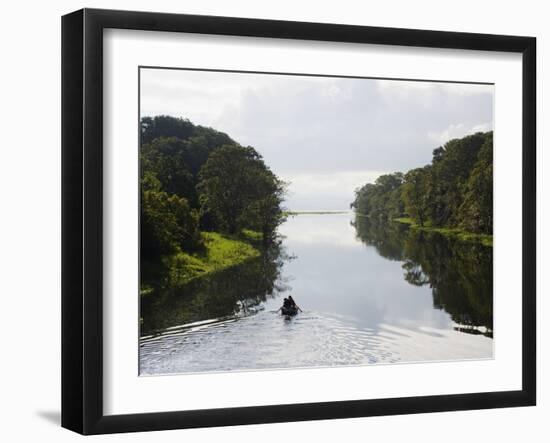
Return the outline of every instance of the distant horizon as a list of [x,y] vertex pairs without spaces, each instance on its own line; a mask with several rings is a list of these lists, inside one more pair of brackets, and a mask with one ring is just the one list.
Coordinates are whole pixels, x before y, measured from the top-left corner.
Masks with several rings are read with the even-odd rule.
[[494,89],[493,85],[300,76],[158,69],[142,68],[140,72],[140,116],[165,115],[189,120],[194,124],[212,128],[225,133],[243,146],[251,145],[260,153],[271,170],[284,181],[290,182],[286,204],[290,207],[299,207],[303,211],[313,211],[320,207],[333,212],[347,206],[354,200],[354,190],[384,174],[413,169],[430,163],[433,150],[452,139],[493,129],[493,105]]

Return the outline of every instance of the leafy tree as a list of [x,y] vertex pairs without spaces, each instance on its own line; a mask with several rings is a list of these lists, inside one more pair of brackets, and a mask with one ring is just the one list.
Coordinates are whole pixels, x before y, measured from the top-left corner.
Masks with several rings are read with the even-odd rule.
[[169,116],[161,115],[153,118],[149,117],[143,117],[141,120],[141,144],[151,143],[154,139],[162,137],[175,137],[184,140],[192,136],[194,131],[194,125],[189,120],[174,118]]
[[191,209],[186,199],[175,195],[170,195],[161,189],[160,181],[150,172],[145,174],[142,181],[141,192],[140,218],[141,232],[141,255],[146,260],[156,260],[162,255],[172,253],[182,249],[189,250],[197,250],[203,245],[198,228],[198,216],[196,211]]
[[141,151],[141,170],[145,172],[149,171],[153,172],[159,181],[163,190],[169,194],[175,194],[188,200],[196,204],[197,200],[194,178],[186,161],[184,153],[187,143],[174,137],[167,138],[161,137],[154,140],[150,143],[143,145]]
[[374,184],[367,184],[355,191],[356,196],[355,200],[351,205],[358,213],[380,221],[384,221],[401,216],[403,212],[403,203],[401,199],[399,190],[403,182],[403,174],[398,172],[378,177]]
[[[178,252],[194,253],[203,251],[204,245],[201,229],[237,234],[245,227],[262,233],[265,248],[264,255],[276,246],[276,228],[284,219],[282,204],[286,185],[267,167],[259,154],[251,147],[241,147],[226,134],[210,128],[195,125],[188,120],[165,116],[143,117],[141,121],[141,135],[140,158],[141,283],[145,293],[150,293],[160,286],[169,286],[171,272],[175,266],[174,258],[186,256]],[[180,261],[178,266],[185,267]]]
[[262,237],[264,244],[273,243],[277,227],[283,222],[286,218],[282,209],[282,205],[286,191],[286,184],[283,182],[268,169],[265,172],[256,176],[256,197],[246,209],[243,217],[242,224],[262,233]]
[[236,144],[230,137],[211,128],[193,125],[189,120],[165,116],[157,116],[155,117],[144,117],[141,121],[141,133],[140,166],[142,170],[154,172],[161,183],[162,189],[170,194],[176,194],[187,199],[190,205],[194,208],[199,209],[198,195],[196,189],[198,182],[198,173],[212,152],[223,145]]
[[492,233],[493,227],[493,165],[492,132],[479,151],[478,158],[466,183],[465,190],[464,200],[460,208],[460,224],[464,229],[475,232]]
[[491,234],[493,222],[493,157],[493,136],[492,132],[474,134],[460,139],[454,139],[433,151],[432,163],[422,168],[413,169],[405,174],[397,173],[382,175],[373,183],[368,183],[355,191],[355,198],[351,205],[357,213],[366,216],[373,221],[385,222],[406,215],[414,219],[421,225],[429,222],[432,226],[459,227],[472,232]]
[[404,182],[401,191],[402,198],[405,206],[405,211],[419,222],[422,227],[427,220],[429,200],[427,192],[428,190],[430,178],[430,166],[425,166],[427,167],[414,169],[405,174]]
[[269,169],[265,164],[261,156],[251,147],[246,147],[231,145],[225,145],[213,152],[199,173],[200,181],[198,188],[203,212],[212,214],[218,226],[223,231],[234,234],[245,228],[255,228],[260,227],[265,237],[271,237],[277,227],[283,220],[283,213],[281,205],[284,194],[284,185]]
[[460,210],[464,197],[465,186],[477,158],[478,152],[489,135],[481,133],[477,133],[460,139],[452,139],[442,147],[435,150],[432,162],[431,180],[427,190],[429,194],[429,217],[433,225],[440,226],[458,226],[461,218]]

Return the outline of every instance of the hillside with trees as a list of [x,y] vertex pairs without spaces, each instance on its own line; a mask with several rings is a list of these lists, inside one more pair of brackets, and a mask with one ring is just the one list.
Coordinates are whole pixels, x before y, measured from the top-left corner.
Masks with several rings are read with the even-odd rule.
[[140,169],[140,227],[141,293],[145,295],[153,292],[155,287],[182,285],[199,276],[226,268],[257,256],[276,241],[276,229],[284,221],[283,200],[286,185],[268,168],[261,155],[251,146],[242,146],[227,135],[210,128],[195,125],[188,120],[166,116],[142,117],[141,124]]
[[484,133],[478,133],[450,141],[434,150],[432,162],[428,165],[411,170],[405,173],[398,172],[381,176],[373,183],[366,184],[355,191],[355,200],[350,204],[356,213],[378,223],[386,223],[390,221],[399,221],[411,224],[420,229],[438,230],[443,233],[451,232],[462,233],[466,238],[470,232],[488,244],[492,243],[493,221],[493,131]]

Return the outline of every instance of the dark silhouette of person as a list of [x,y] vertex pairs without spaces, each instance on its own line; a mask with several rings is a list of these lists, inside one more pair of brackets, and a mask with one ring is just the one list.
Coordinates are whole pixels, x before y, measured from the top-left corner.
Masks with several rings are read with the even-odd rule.
[[302,311],[299,307],[295,302],[291,295],[289,295],[288,300],[292,308],[297,309],[301,311]]
[[284,298],[283,304],[283,308],[288,309],[292,306],[292,303],[290,299],[288,298]]

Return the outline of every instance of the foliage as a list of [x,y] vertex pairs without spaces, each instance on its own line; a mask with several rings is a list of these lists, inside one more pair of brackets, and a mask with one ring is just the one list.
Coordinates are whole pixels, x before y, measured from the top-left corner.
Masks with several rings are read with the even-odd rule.
[[411,217],[419,226],[430,226],[442,228],[455,228],[479,234],[492,234],[493,224],[493,155],[493,132],[475,134],[459,139],[455,139],[434,150],[431,164],[409,171],[405,174],[395,173],[381,176],[372,184],[367,184],[355,191],[355,200],[351,205],[357,213],[365,215],[374,221],[388,221],[396,218]]
[[143,117],[141,120],[141,145],[147,144],[158,138],[164,137],[169,138],[173,137],[180,140],[187,140],[191,142],[196,142],[199,146],[211,148],[225,144],[229,144],[234,143],[227,134],[205,127],[195,125],[187,119],[177,118],[162,115],[154,117]]
[[[492,132],[478,133],[459,139],[450,140],[443,148],[435,149],[432,163],[430,184],[428,197],[430,201],[430,219],[435,226],[458,226],[464,217],[462,205],[465,198],[467,183],[476,165],[481,148],[486,143],[492,154]],[[492,233],[492,225],[486,226],[484,230],[479,232]],[[492,193],[491,196],[490,208],[486,208],[492,212]],[[490,186],[492,189],[492,172],[491,170]],[[481,196],[473,196],[477,199]],[[492,165],[492,158],[490,164]]]
[[402,173],[398,172],[391,174],[383,175],[377,178],[374,184],[368,183],[356,191],[356,196],[355,201],[350,205],[360,214],[367,215],[373,219],[381,221],[390,218],[398,217],[403,214],[404,206],[403,202],[400,196],[400,191],[404,178]]
[[190,280],[182,286],[164,288],[153,296],[141,298],[141,311],[143,322],[140,329],[141,335],[153,334],[162,331],[166,328],[191,323],[208,319],[221,319],[238,315],[245,315],[254,311],[257,306],[277,293],[281,262],[264,254],[260,256],[251,258],[246,261],[226,267],[214,273],[205,273],[199,278],[195,278]]
[[410,170],[405,176],[404,182],[401,187],[401,197],[404,204],[405,212],[415,219],[419,221],[420,226],[424,226],[429,210],[429,198],[428,193],[430,185],[430,168],[427,167]]
[[236,239],[231,239],[216,233],[204,232],[203,235],[205,248],[202,252],[191,254],[184,252],[179,252],[165,258],[166,264],[169,271],[167,285],[171,287],[178,287],[183,285],[195,278],[208,273],[217,272],[245,261],[252,258],[260,256],[259,251],[247,243]]
[[277,227],[284,219],[284,214],[281,206],[285,192],[284,183],[277,178],[265,164],[261,156],[251,147],[246,147],[231,145],[225,145],[213,152],[199,173],[200,181],[198,187],[200,194],[201,209],[203,213],[209,213],[213,215],[215,223],[222,232],[234,234],[246,228],[261,232],[265,241],[272,239]]
[[175,252],[181,249],[194,250],[201,247],[201,240],[198,228],[198,215],[196,211],[191,209],[186,199],[175,194],[171,195],[161,189],[160,183],[153,174],[148,172],[142,181],[141,192],[140,218],[141,230],[141,253],[144,260],[152,259],[161,255]]
[[475,232],[492,232],[493,220],[493,142],[491,133],[480,149],[477,160],[467,181],[465,187],[465,193],[463,202],[460,208],[460,225],[467,230]]
[[396,222],[407,225],[413,230],[420,230],[426,232],[434,232],[449,238],[453,238],[458,239],[464,242],[469,242],[478,243],[489,247],[493,247],[493,236],[489,234],[478,233],[467,231],[461,228],[436,227],[434,226],[421,226],[416,223],[414,219],[405,217],[393,219]]
[[[251,147],[242,147],[227,135],[210,128],[195,125],[188,120],[165,116],[143,117],[141,121],[141,144],[140,148],[141,286],[148,293],[164,279],[173,279],[177,261],[180,274],[195,275],[201,268],[197,261],[197,254],[206,253],[203,257],[211,266],[219,266],[210,244],[215,234],[200,231],[215,231],[236,236],[244,229],[256,232],[265,247],[275,241],[277,227],[285,218],[281,207],[285,190],[284,184],[265,164],[261,156]],[[240,248],[244,258],[249,257],[250,250]],[[216,244],[230,244],[217,238]]]
[[162,190],[170,194],[175,194],[185,198],[195,206],[197,201],[194,177],[190,168],[187,162],[189,156],[185,155],[187,150],[187,143],[179,139],[172,137],[168,138],[162,137],[142,146],[140,154],[140,167],[143,174],[150,173],[155,175],[159,182]]

